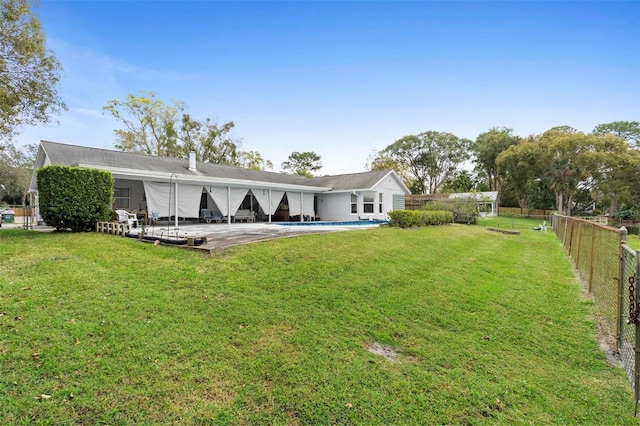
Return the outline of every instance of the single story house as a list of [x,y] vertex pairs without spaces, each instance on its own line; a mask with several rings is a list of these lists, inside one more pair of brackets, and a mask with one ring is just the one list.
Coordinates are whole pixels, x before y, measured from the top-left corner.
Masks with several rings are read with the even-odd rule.
[[387,219],[387,212],[404,208],[404,197],[411,192],[394,171],[377,171],[308,178],[280,173],[245,169],[226,165],[197,162],[193,152],[188,160],[154,156],[45,141],[40,141],[29,191],[34,195],[34,206],[38,207],[36,169],[51,165],[63,165],[98,169],[111,172],[114,179],[114,196],[112,208],[141,214],[147,217],[173,218],[177,226],[179,218],[201,218],[203,211],[214,211],[229,224],[238,218],[265,222],[297,220],[349,221],[366,219]]

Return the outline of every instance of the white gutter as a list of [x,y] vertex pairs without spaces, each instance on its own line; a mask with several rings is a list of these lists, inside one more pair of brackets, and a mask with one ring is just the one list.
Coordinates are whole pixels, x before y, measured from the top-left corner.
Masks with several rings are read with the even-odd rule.
[[[189,183],[205,185],[228,186],[261,189],[268,189],[291,190],[309,192],[329,192],[332,188],[282,183],[272,183],[263,181],[259,181],[225,178],[216,178],[200,176],[191,176],[178,174],[178,178],[174,178],[173,180],[184,184]],[[164,180],[169,181],[172,174],[177,173],[153,172],[142,172],[137,170],[103,166],[96,166],[88,164],[78,164],[79,167],[95,168],[111,172],[115,178],[131,178],[151,180]]]

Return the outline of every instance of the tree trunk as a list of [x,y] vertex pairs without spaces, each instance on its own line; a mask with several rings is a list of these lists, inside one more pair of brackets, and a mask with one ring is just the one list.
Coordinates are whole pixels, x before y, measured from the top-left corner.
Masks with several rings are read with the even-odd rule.
[[522,209],[528,209],[527,204],[527,200],[526,198],[522,198],[518,200],[519,207]]
[[556,208],[560,214],[565,214],[564,209],[563,200],[563,196],[562,192],[558,191],[555,192],[556,200]]

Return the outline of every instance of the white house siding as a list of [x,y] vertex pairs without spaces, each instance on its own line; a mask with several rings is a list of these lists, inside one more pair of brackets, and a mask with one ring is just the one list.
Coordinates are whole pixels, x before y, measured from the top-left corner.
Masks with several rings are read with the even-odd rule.
[[377,205],[378,199],[375,200],[376,204],[375,208],[376,214],[373,215],[374,219],[388,219],[388,212],[394,210],[393,201],[394,195],[399,195],[403,197],[405,196],[405,192],[403,188],[393,176],[388,175],[373,188],[376,192],[383,194],[383,213],[380,215]]
[[[400,195],[404,197],[405,193],[401,186],[393,176],[387,176],[371,189],[317,194],[318,215],[322,221],[351,221],[370,218],[384,220],[388,219],[388,212],[393,210],[393,195]],[[364,213],[364,193],[374,193],[374,213]],[[351,196],[354,191],[357,195],[357,213],[351,213]],[[383,201],[382,214],[379,210],[379,194],[382,193]]]
[[350,197],[351,193],[339,192],[341,193],[321,193],[317,194],[317,213],[322,221],[344,221],[357,220],[357,215],[350,215]]

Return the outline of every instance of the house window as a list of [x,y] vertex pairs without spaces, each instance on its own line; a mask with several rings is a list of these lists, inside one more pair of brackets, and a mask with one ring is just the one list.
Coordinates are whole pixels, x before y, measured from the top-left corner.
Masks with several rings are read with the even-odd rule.
[[357,195],[355,194],[351,194],[351,213],[353,214],[357,214]]
[[366,213],[374,213],[374,197],[375,193],[365,193],[363,196],[363,212]]
[[383,213],[383,193],[379,193],[378,195],[379,201],[379,213]]
[[130,207],[130,188],[122,188],[114,187],[114,200],[113,205],[114,209],[124,209],[128,210]]

